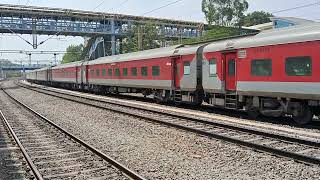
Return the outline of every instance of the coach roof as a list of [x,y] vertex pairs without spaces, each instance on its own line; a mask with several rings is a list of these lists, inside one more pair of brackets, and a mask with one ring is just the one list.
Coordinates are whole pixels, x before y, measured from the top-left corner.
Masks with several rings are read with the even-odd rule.
[[271,30],[259,33],[259,34],[252,36],[219,41],[218,42],[214,42],[207,46],[204,50],[205,52],[220,51],[232,49],[237,49],[255,47],[267,46],[272,45],[283,44],[303,42],[309,41],[320,40],[320,23],[312,23],[305,25],[299,25],[286,28],[276,29]]
[[45,71],[49,68],[48,67],[44,67],[44,68],[34,70],[33,72],[38,72]]
[[51,68],[54,70],[57,69],[65,68],[69,68],[73,67],[80,66],[82,62],[80,61],[76,62],[75,62],[64,64],[59,65]]
[[153,49],[149,50],[141,51],[130,53],[112,56],[102,57],[95,60],[89,62],[88,64],[91,65],[100,64],[113,63],[131,61],[136,60],[140,60],[156,58],[167,57],[173,56],[174,53],[176,49],[182,45],[176,45],[178,46],[173,46],[162,48]]

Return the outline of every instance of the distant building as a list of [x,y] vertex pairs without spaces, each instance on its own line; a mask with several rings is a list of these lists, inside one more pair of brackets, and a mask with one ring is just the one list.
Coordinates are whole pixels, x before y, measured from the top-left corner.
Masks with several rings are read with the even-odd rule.
[[314,21],[303,19],[291,17],[273,17],[269,19],[273,22],[271,22],[257,25],[244,28],[248,29],[252,29],[264,31],[265,30],[275,29],[287,27],[293,26],[306,24],[315,23]]

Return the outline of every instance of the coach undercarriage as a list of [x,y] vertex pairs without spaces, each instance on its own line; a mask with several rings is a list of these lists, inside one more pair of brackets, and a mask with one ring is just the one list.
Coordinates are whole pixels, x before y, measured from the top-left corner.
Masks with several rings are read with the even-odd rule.
[[285,98],[255,97],[257,96],[241,96],[228,92],[230,93],[207,93],[204,99],[205,102],[216,107],[218,107],[226,109],[243,110],[248,113],[249,117],[253,119],[257,118],[261,115],[268,117],[274,117],[291,116],[297,124],[302,125],[310,123],[313,119],[314,115],[320,117],[320,101],[315,101],[295,99]]
[[287,115],[291,116],[297,124],[302,125],[310,123],[313,119],[313,115],[319,115],[319,111],[316,110],[319,109],[319,102],[313,103],[315,104],[309,103],[312,101],[295,99],[285,98],[278,98],[256,97],[245,97],[245,109],[252,118],[257,118],[260,114],[265,116],[272,117],[279,117]]
[[132,93],[139,93],[145,97],[148,96],[152,96],[157,103],[162,103],[173,102],[178,105],[183,104],[201,105],[203,101],[214,106],[227,109],[242,110],[246,111],[251,118],[255,119],[261,115],[269,117],[274,117],[291,116],[297,124],[302,125],[310,123],[313,119],[314,115],[320,117],[320,101],[310,100],[305,100],[285,98],[276,98],[252,96],[246,96],[238,95],[234,90],[226,93],[207,93],[203,95],[203,92],[199,91],[189,92],[190,91],[172,90],[149,89],[131,88],[95,85],[89,85],[69,83],[39,81],[28,80],[32,83],[36,83],[42,85],[46,85],[74,90],[86,91],[98,94],[109,94]]

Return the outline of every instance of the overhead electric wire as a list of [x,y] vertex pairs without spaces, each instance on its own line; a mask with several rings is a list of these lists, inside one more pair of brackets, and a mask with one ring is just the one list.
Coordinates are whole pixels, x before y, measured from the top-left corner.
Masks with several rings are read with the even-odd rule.
[[179,2],[184,1],[182,0],[177,0],[173,2],[167,4],[154,9],[144,13],[141,15],[143,16],[147,14],[149,14],[156,11],[166,7],[170,6]]
[[26,7],[30,2],[30,0],[28,0],[26,3]]
[[105,0],[104,0],[94,8],[93,7],[93,11],[100,7],[102,5],[107,1]]
[[31,43],[25,39],[21,36],[16,33],[12,30],[8,28],[5,28],[8,30],[12,33],[17,36],[28,44],[32,46],[33,46],[32,43]]
[[45,41],[40,42],[37,46],[44,44],[45,42],[53,38],[54,37],[59,35],[62,31],[60,31],[58,32],[44,40]]
[[271,13],[273,14],[277,14],[278,13],[290,11],[304,8],[311,7],[316,5],[320,5],[320,2],[315,2],[317,3],[312,3],[299,6],[286,9],[275,11]]
[[113,10],[116,10],[121,7],[129,1],[130,0],[125,0],[121,3],[120,4],[120,5],[115,8],[108,9],[106,12]]

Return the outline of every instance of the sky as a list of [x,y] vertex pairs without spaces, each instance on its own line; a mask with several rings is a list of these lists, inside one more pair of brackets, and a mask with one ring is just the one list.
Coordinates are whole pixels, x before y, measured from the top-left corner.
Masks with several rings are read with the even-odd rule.
[[[159,10],[146,14],[145,13],[162,6],[177,0],[159,0],[155,1],[149,0],[1,0],[0,4],[15,4],[48,7],[63,8],[104,12],[108,12],[141,16],[147,16],[180,20],[185,20],[205,22],[205,17],[201,10],[201,0],[183,0],[177,3]],[[320,0],[247,0],[249,3],[249,9],[247,13],[255,11],[261,11],[274,12],[299,6],[301,6],[306,4],[320,2]],[[83,38],[79,37],[70,37],[60,36],[51,39],[38,48],[37,51],[46,50],[65,51],[68,46],[72,44],[78,44],[83,43]],[[0,34],[0,50],[23,50],[28,51],[33,50],[31,46],[27,44],[15,35]],[[313,6],[274,14],[276,16],[285,16],[296,17],[313,20],[320,20],[320,5]],[[28,56],[24,54],[0,54],[0,59],[8,59],[14,62],[23,61],[27,64]],[[33,62],[39,61],[39,63],[48,63],[54,59],[53,55],[33,55],[32,58]],[[48,36],[42,36],[38,37],[38,42],[39,42],[48,38]],[[32,42],[32,36],[28,35],[22,35],[26,39]],[[58,60],[62,60],[62,55],[58,55]]]

